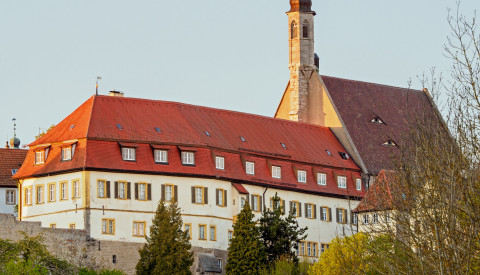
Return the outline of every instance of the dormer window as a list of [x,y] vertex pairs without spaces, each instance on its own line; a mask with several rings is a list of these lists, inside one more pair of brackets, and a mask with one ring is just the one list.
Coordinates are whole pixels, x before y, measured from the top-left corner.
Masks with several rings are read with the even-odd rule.
[[157,163],[162,163],[164,164],[168,163],[168,154],[167,150],[161,150],[157,149],[155,150],[154,151],[154,155],[156,164]]
[[344,152],[339,152],[339,153],[342,158],[342,159],[347,160],[350,158],[348,154]]
[[397,147],[397,145],[393,140],[389,140],[385,142],[381,145],[389,146],[396,147]]
[[272,176],[273,178],[277,178],[280,179],[281,177],[281,167],[277,166],[272,166]]
[[254,162],[248,162],[247,160],[246,165],[246,173],[250,175],[254,175],[255,173],[255,167]]
[[306,183],[306,171],[302,170],[298,170],[297,174],[297,178],[298,182],[302,183]]
[[291,26],[291,38],[293,39],[297,37],[297,23],[294,21],[292,21]]
[[224,157],[216,156],[216,169],[224,170],[224,161],[225,163]]
[[41,151],[36,151],[35,154],[35,164],[43,164],[45,161],[45,151],[43,150],[39,150]]
[[128,161],[135,161],[136,159],[136,153],[135,148],[129,147],[123,147],[122,150],[122,156],[123,160]]
[[18,169],[11,169],[12,176],[13,175],[15,175],[17,173]]
[[195,157],[194,152],[182,151],[181,154],[182,164],[185,165],[195,165]]
[[347,178],[344,176],[338,176],[337,179],[338,188],[346,189],[347,182]]
[[384,124],[384,122],[378,117],[373,118],[370,122],[373,123],[380,124]]
[[68,161],[72,159],[72,147],[69,146],[69,147],[62,148],[62,161]]

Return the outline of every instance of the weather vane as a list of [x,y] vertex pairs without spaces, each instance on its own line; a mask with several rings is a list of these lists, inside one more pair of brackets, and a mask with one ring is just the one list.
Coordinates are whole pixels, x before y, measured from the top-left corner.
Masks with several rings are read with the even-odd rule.
[[12,120],[14,125],[12,126],[14,126],[13,131],[14,129],[14,141],[16,137],[16,118],[13,118]]
[[96,94],[98,97],[98,84],[99,80],[102,80],[102,77],[101,76],[97,76],[96,79]]

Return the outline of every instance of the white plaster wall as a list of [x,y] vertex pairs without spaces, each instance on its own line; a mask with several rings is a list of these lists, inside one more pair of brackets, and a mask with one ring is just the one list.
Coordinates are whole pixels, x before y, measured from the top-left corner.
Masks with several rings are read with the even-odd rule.
[[[21,220],[28,221],[41,221],[43,227],[49,227],[50,224],[55,223],[58,228],[68,228],[68,225],[73,223],[76,225],[76,229],[84,229],[84,213],[82,210],[84,202],[84,182],[85,180],[82,176],[82,172],[71,173],[23,180],[21,192],[23,203],[24,197],[24,191],[26,187],[32,187],[32,204],[27,206],[22,204],[21,209]],[[79,178],[81,194],[80,198],[73,198],[72,180]],[[43,185],[44,187],[44,203],[40,204],[36,204],[36,186]],[[67,200],[60,200],[60,183],[65,181],[69,182],[67,183],[68,189]],[[54,202],[48,202],[48,184],[55,183],[56,187],[55,190],[56,194]]]
[[[14,205],[10,205],[6,204],[6,191],[9,190],[15,190],[16,194],[17,197],[18,195],[17,188],[13,187],[0,187],[0,213],[10,214],[14,214],[14,210],[15,204]],[[18,196],[16,199],[16,203],[18,203]]]

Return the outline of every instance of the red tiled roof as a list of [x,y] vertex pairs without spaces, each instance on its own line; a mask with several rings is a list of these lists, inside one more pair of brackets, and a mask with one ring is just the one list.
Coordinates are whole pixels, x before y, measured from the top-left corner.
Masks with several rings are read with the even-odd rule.
[[242,184],[234,183],[233,185],[237,190],[240,194],[249,194],[249,192],[244,188]]
[[[344,79],[326,76],[321,76],[342,119],[357,149],[369,172],[375,174],[384,169],[392,169],[391,159],[398,151],[398,147],[381,145],[389,140],[393,140],[397,145],[401,145],[402,134],[409,129],[409,122],[425,113],[430,114],[434,113],[434,107],[425,92],[421,91]],[[378,124],[369,122],[376,117],[380,118],[385,124]]]
[[[120,97],[96,96],[88,100],[53,129],[31,145],[52,144],[46,164],[38,166],[34,165],[33,151],[29,153],[27,160],[16,176],[22,178],[75,169],[101,169],[121,171],[178,174],[228,179],[232,181],[251,182],[260,184],[335,194],[345,194],[345,190],[338,190],[334,178],[334,173],[360,176],[360,170],[353,160],[343,160],[337,152],[345,152],[344,148],[328,128],[255,115],[171,102]],[[61,152],[56,143],[75,138],[79,139],[72,161],[60,162]],[[154,164],[152,144],[168,147],[169,165]],[[136,162],[122,161],[119,142],[136,144]],[[328,187],[317,185],[314,179],[314,169],[321,169],[327,171],[330,178]],[[180,150],[195,151],[195,166],[181,166]],[[298,184],[295,175],[295,165],[307,170],[307,184]],[[225,158],[225,170],[215,169],[214,152],[220,152]],[[244,160],[255,161],[255,176],[246,175],[242,164]],[[272,164],[282,166],[282,180],[272,179],[269,169]],[[364,192],[356,192],[352,180],[349,195],[362,196]],[[332,151],[332,156],[328,156],[326,150]],[[76,125],[72,130],[68,130],[72,124]],[[156,131],[155,127],[161,128],[161,133]],[[116,124],[121,125],[121,130],[117,128]],[[282,147],[281,143],[286,144],[286,149]]]
[[12,169],[19,169],[22,164],[23,163],[28,152],[28,150],[18,149],[0,149],[0,186],[16,186],[16,181],[12,177]]

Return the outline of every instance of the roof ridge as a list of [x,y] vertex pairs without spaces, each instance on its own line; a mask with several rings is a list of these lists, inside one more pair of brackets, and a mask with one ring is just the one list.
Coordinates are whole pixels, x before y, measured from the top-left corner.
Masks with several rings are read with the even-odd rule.
[[421,93],[424,91],[415,89],[395,86],[384,84],[379,83],[356,80],[338,77],[331,76],[325,75],[320,75],[320,77],[324,77],[341,80],[352,82],[356,83],[367,84],[384,87],[389,88],[399,89],[404,90]]
[[174,101],[161,100],[149,99],[130,97],[115,97],[104,95],[94,96],[96,97],[115,100],[127,100],[147,102],[154,103],[164,103],[174,105],[178,107],[194,107],[193,109],[196,111],[202,111],[206,110],[220,112],[233,115],[255,117],[261,119],[276,121],[283,124],[300,125],[316,128],[321,128],[326,130],[330,130],[329,127],[322,126],[314,124],[302,122],[294,121],[283,119],[262,115],[238,111],[217,108],[193,104]]
[[[98,95],[94,95],[91,97],[93,97],[91,106],[89,119],[87,129],[85,138],[88,140],[90,128],[92,118],[93,114],[93,110],[95,105],[96,100],[95,100]],[[85,152],[85,155],[83,167],[86,167],[87,163],[87,149]]]

